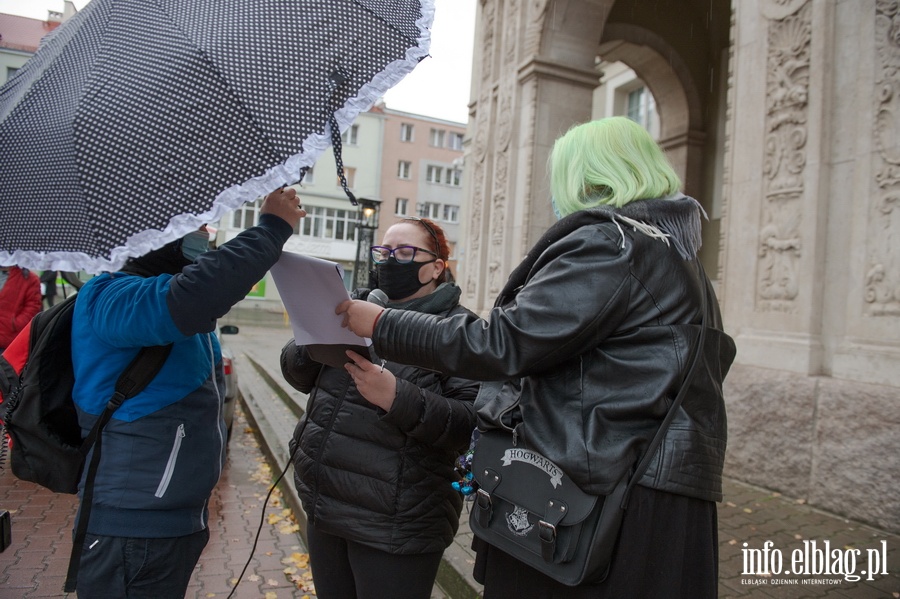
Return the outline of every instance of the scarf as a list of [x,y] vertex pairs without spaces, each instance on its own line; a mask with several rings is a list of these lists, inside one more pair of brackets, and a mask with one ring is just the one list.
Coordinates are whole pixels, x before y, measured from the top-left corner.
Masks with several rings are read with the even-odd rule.
[[431,314],[439,314],[447,311],[458,305],[461,293],[461,289],[453,283],[447,282],[440,284],[433,292],[425,296],[404,302],[394,302],[392,301],[387,303],[388,308],[408,310]]

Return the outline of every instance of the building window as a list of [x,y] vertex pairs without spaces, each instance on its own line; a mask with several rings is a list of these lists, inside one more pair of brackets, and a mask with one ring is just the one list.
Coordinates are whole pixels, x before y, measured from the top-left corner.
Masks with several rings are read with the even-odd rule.
[[359,125],[354,124],[344,131],[341,137],[344,144],[354,145],[358,145],[358,133]]
[[398,178],[403,179],[411,179],[411,162],[407,161],[399,161],[398,166]]
[[314,167],[310,166],[306,172],[301,182],[302,184],[311,185],[315,184]]
[[[355,178],[356,167],[346,167],[346,165],[343,169],[345,178],[346,178],[348,188],[354,188]],[[336,176],[336,186],[341,187],[340,176]]]
[[443,147],[444,141],[445,131],[438,129],[430,129],[430,145],[436,147]]
[[463,150],[463,141],[464,135],[461,133],[451,132],[449,139],[449,148],[455,150]]
[[300,229],[299,234],[304,237],[342,241],[355,241],[358,216],[358,211],[352,211],[315,206],[306,208],[307,216],[300,220]]
[[422,218],[428,218],[436,221],[439,217],[441,204],[436,203],[426,202],[419,205],[418,210],[418,216]]
[[626,116],[635,122],[650,130],[653,114],[655,110],[655,102],[651,94],[643,86],[628,93],[627,98],[627,108]]
[[407,215],[408,205],[408,198],[396,198],[395,203],[395,214],[398,215],[403,216]]
[[20,68],[12,67],[7,67],[7,71],[6,76],[7,74],[7,80],[9,80],[19,69]]
[[441,183],[442,174],[444,169],[440,167],[432,165],[428,165],[426,171],[426,181],[430,183]]
[[457,169],[447,168],[446,170],[445,183],[452,186],[457,187],[461,187],[461,178],[462,174],[461,170]]
[[443,205],[443,220],[449,223],[459,223],[459,207],[454,205]]
[[259,210],[262,200],[260,199],[253,202],[249,202],[244,204],[234,211],[232,215],[232,227],[238,229],[246,229],[252,227],[257,223]]
[[400,130],[400,140],[403,142],[413,142],[413,130],[414,128],[412,124],[405,123],[401,123]]

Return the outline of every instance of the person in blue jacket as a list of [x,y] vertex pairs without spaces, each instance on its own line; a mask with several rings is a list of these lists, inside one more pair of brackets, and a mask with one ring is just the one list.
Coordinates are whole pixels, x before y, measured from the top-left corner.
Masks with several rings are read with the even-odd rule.
[[80,598],[113,597],[182,598],[208,538],[208,500],[224,465],[227,435],[223,415],[224,382],[220,347],[214,332],[217,320],[248,293],[280,257],[283,246],[304,214],[294,189],[274,190],[263,202],[258,223],[218,249],[207,253],[208,235],[204,228],[126,263],[120,272],[102,274],[88,281],[78,293],[72,325],[72,350],[75,379],[73,397],[85,437],[112,395],[116,380],[142,347],[172,344],[172,351],[157,377],[139,394],[121,405],[103,431],[102,456],[94,483],[92,510],[84,543],[76,590]]

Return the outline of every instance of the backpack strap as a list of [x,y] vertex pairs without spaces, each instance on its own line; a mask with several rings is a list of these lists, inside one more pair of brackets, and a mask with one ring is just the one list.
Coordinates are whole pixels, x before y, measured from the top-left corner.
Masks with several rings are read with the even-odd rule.
[[87,470],[68,569],[67,576],[64,585],[64,592],[74,592],[77,582],[77,575],[93,500],[93,484],[101,454],[102,431],[114,413],[124,401],[133,397],[142,391],[158,374],[172,349],[172,344],[162,346],[143,347],[117,380],[114,393],[103,412],[97,420],[88,436],[81,445],[81,452],[86,456],[92,446],[94,450]]

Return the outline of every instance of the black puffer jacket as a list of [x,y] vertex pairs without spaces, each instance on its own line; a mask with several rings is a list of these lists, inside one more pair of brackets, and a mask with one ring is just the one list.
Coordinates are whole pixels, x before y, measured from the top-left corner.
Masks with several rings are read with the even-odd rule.
[[[296,389],[308,393],[317,385],[295,460],[295,483],[308,517],[319,530],[392,553],[405,554],[442,551],[451,543],[459,525],[462,497],[450,484],[459,478],[454,473],[454,460],[467,449],[475,421],[473,405],[480,384],[474,382],[392,362],[384,366],[397,377],[397,395],[389,413],[362,399],[348,372],[311,361],[305,348],[290,342],[283,348],[281,361],[284,377]],[[452,309],[439,312],[446,315],[472,314],[457,304]]]
[[[518,394],[522,424],[517,430],[525,445],[555,462],[587,493],[608,494],[625,471],[633,467],[654,434],[679,390],[701,323],[702,293],[710,284],[693,257],[699,244],[699,204],[687,197],[677,200],[643,200],[619,209],[591,209],[571,215],[551,228],[511,277],[487,322],[464,314],[447,319],[387,309],[378,320],[372,341],[380,354],[399,361],[489,381],[513,380],[502,393],[481,394],[478,401],[479,416],[493,417],[494,427],[502,420],[497,402]],[[722,501],[721,478],[726,442],[726,418],[721,384],[735,356],[734,342],[723,332],[718,306],[714,300],[707,304],[707,335],[696,377],[647,473],[638,482],[643,486],[707,500]],[[667,242],[652,237],[666,232]]]

